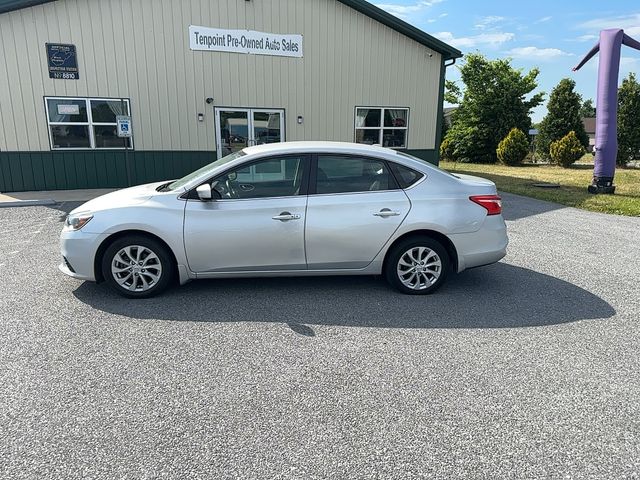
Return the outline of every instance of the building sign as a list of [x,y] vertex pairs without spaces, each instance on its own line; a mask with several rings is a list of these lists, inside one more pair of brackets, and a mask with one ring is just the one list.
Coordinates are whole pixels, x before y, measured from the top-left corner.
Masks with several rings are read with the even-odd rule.
[[118,115],[116,116],[117,130],[117,136],[123,138],[129,138],[132,136],[131,125],[131,116],[124,116]]
[[47,58],[48,62],[49,77],[55,79],[71,79],[75,80],[79,79],[79,75],[75,45],[63,44],[56,44],[46,43]]
[[228,30],[191,25],[189,31],[190,50],[215,51],[262,55],[294,57],[303,57],[303,36],[295,34],[276,34],[245,30]]

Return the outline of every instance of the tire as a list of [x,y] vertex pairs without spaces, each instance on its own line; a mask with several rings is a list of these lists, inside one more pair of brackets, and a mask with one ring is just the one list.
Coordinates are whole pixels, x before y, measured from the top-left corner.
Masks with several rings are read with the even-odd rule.
[[142,235],[130,235],[116,239],[105,251],[101,261],[102,273],[106,283],[115,291],[122,296],[130,298],[148,298],[159,294],[169,286],[175,277],[176,268],[172,256],[166,247],[155,239]]
[[[433,293],[444,283],[452,267],[451,260],[446,248],[437,240],[427,237],[414,237],[401,242],[392,249],[388,255],[384,273],[387,281],[401,293],[413,295],[424,295]],[[419,272],[414,272],[417,267]]]

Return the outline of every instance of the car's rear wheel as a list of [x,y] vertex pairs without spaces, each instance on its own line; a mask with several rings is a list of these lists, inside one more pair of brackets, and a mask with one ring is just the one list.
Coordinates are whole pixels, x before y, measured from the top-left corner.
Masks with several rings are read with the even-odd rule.
[[156,240],[142,235],[129,235],[116,240],[106,249],[101,264],[103,276],[107,284],[119,294],[131,298],[147,298],[159,294],[168,287],[175,275],[175,268],[173,260],[166,247]]
[[385,275],[389,283],[402,293],[416,295],[421,295],[433,293],[444,283],[451,268],[451,260],[446,248],[437,240],[427,237],[421,238],[411,238],[396,245],[390,253],[385,266]]

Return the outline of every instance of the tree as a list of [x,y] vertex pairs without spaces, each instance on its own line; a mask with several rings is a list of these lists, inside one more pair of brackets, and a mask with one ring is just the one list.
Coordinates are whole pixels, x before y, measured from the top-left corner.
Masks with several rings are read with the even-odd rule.
[[497,157],[500,162],[506,165],[520,165],[528,153],[529,149],[529,143],[526,135],[521,130],[514,128],[509,133],[499,144],[497,150]]
[[581,118],[592,118],[596,116],[596,110],[592,99],[586,99],[582,104],[579,114]]
[[[455,121],[448,131],[446,138],[450,143],[453,160],[467,162],[494,163],[498,160],[496,151],[499,143],[513,127],[527,132],[531,124],[530,116],[531,110],[542,103],[544,93],[538,93],[526,99],[537,86],[537,78],[539,71],[535,68],[525,74],[521,70],[513,68],[509,59],[489,60],[479,53],[467,54],[460,70],[465,88],[455,117]],[[449,92],[453,91],[449,84]]]
[[550,154],[553,161],[557,164],[566,168],[570,167],[572,164],[583,156],[586,151],[574,131],[570,131],[567,135],[560,139],[551,143],[550,148]]
[[444,99],[447,103],[454,104],[459,104],[461,97],[461,91],[459,87],[455,81],[449,80],[445,80],[445,88]]
[[548,113],[541,122],[539,135],[537,141],[538,152],[544,157],[549,155],[551,143],[565,137],[569,132],[573,131],[577,137],[582,146],[587,149],[589,145],[588,137],[585,131],[580,112],[583,105],[581,97],[575,90],[575,81],[567,78],[561,80],[551,93],[549,99],[547,106]]
[[629,160],[640,159],[640,85],[637,80],[634,73],[630,73],[628,77],[623,80],[622,85],[619,90],[618,99],[618,151],[617,164],[625,167]]

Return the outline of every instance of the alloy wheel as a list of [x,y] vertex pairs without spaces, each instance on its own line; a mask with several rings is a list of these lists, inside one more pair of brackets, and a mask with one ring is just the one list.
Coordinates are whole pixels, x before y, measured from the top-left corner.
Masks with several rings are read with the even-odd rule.
[[111,263],[111,272],[118,285],[124,289],[133,292],[145,292],[157,285],[162,275],[162,264],[157,254],[147,247],[139,245],[130,245],[119,250],[114,256]]
[[435,284],[440,277],[442,272],[442,262],[438,254],[433,250],[427,247],[419,246],[411,248],[401,255],[397,265],[397,275],[402,284],[408,288],[414,290],[424,290]]

